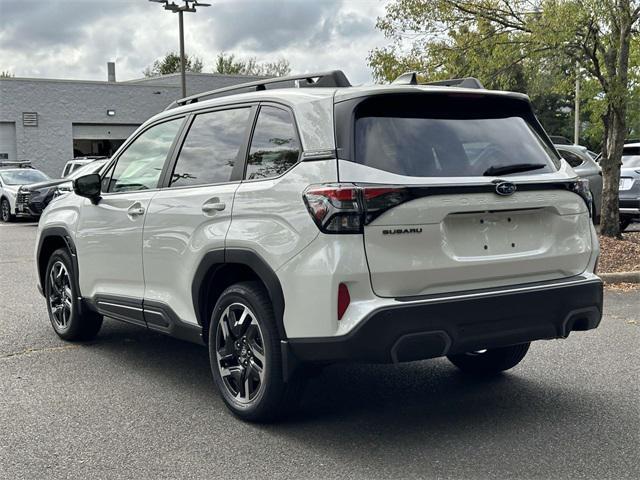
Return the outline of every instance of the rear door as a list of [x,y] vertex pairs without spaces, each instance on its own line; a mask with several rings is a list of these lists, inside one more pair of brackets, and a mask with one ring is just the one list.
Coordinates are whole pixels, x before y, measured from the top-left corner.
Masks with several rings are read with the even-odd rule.
[[367,219],[364,229],[364,243],[373,288],[376,294],[385,297],[406,297],[534,282],[568,277],[584,272],[591,254],[590,221],[585,201],[557,179],[560,162],[551,148],[543,140],[526,103],[481,95],[458,95],[440,94],[374,97],[355,108],[352,159],[339,162],[340,182],[355,182],[363,187]]
[[205,254],[211,251],[224,252],[226,234],[230,226],[234,196],[242,177],[242,161],[245,157],[248,139],[255,114],[255,107],[250,106],[230,107],[195,114],[189,119],[190,125],[179,147],[164,183],[164,188],[155,195],[150,205],[144,229],[143,253],[145,285],[145,317],[149,327],[162,330],[170,327],[162,308],[167,304],[182,321],[197,323],[193,306],[192,285],[197,268]]

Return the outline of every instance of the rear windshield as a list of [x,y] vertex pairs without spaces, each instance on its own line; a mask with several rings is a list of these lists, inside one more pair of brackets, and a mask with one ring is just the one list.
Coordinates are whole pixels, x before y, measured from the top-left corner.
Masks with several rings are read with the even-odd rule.
[[[503,100],[493,103],[488,98],[480,99],[451,97],[432,101],[408,101],[404,99],[391,105],[387,102],[367,106],[356,113],[355,134],[355,162],[399,175],[420,177],[471,176],[490,175],[497,170],[501,176],[518,173],[537,174],[555,171],[554,161],[557,157],[527,120],[526,115],[519,106],[511,106]],[[516,167],[515,172],[510,172],[510,167]]]
[[624,167],[640,167],[640,147],[628,147],[623,149],[622,163]]

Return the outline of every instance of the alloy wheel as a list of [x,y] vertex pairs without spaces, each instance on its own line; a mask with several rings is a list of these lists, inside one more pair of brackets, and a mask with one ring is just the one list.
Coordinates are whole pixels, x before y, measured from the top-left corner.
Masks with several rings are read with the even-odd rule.
[[264,387],[265,359],[265,352],[263,335],[255,315],[248,306],[241,303],[233,303],[227,307],[219,318],[216,334],[216,353],[218,369],[227,391],[240,403],[248,403],[255,399]]
[[68,328],[73,309],[72,294],[70,278],[67,268],[61,261],[56,261],[51,268],[49,275],[49,298],[48,298],[51,315],[56,328],[63,331]]

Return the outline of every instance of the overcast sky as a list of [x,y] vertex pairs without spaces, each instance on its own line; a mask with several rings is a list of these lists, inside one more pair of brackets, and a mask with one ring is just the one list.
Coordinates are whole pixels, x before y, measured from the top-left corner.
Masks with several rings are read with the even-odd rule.
[[[170,50],[178,51],[178,16],[147,0],[0,0],[0,71],[9,71],[17,77],[33,77],[106,80],[106,62],[115,61],[118,81],[141,77],[143,69]],[[354,83],[370,82],[372,77],[365,58],[370,50],[387,42],[375,28],[376,17],[384,14],[384,0],[202,0],[214,5],[185,15],[186,51],[203,59],[206,72],[211,72],[217,53],[223,51],[242,57],[256,56],[258,60],[289,59],[293,73],[341,68]]]

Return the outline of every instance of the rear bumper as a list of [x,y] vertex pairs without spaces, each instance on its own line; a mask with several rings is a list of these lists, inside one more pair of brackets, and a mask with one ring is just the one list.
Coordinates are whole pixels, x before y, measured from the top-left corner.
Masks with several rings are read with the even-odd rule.
[[512,345],[542,339],[565,338],[572,331],[593,329],[599,325],[602,313],[602,282],[596,276],[577,277],[571,281],[490,292],[472,292],[444,298],[433,298],[396,304],[374,311],[353,331],[342,337],[289,339],[290,352],[301,362],[361,361],[365,362],[386,363],[418,360],[471,351]]

